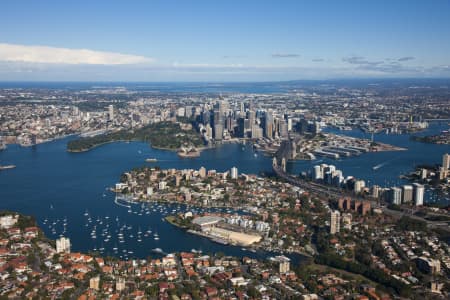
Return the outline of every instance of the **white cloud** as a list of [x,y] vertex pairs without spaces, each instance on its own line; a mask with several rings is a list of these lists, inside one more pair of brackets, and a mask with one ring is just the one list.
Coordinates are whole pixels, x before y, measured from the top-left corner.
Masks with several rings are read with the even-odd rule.
[[65,64],[69,64],[74,65],[78,64],[99,65],[121,65],[132,64],[149,63],[155,61],[151,58],[141,56],[124,54],[111,52],[97,51],[86,49],[73,49],[42,46],[31,46],[11,44],[4,43],[0,43],[0,61],[36,63]]

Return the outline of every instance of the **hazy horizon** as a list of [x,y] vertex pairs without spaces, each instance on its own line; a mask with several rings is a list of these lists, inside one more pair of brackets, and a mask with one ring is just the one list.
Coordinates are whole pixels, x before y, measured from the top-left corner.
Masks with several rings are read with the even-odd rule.
[[134,2],[133,5],[123,2],[81,0],[73,3],[46,1],[32,2],[19,0],[1,3],[0,7],[4,13],[0,21],[0,27],[9,29],[0,32],[0,81],[109,81],[147,82],[263,82],[313,79],[318,80],[360,78],[450,78],[450,2],[442,0],[432,1],[355,1],[285,1],[281,3],[272,1],[197,1],[193,2],[175,1]]

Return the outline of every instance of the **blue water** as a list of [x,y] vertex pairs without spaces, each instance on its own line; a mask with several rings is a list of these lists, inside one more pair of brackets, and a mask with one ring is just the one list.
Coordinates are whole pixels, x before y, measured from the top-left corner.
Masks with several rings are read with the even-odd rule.
[[[416,142],[410,139],[410,134],[390,134],[380,133],[374,135],[374,141],[385,143],[408,149],[405,151],[392,151],[367,153],[356,157],[344,158],[337,160],[319,157],[314,161],[296,161],[287,163],[287,170],[292,173],[297,174],[311,170],[313,166],[322,163],[335,165],[339,169],[343,171],[344,177],[351,176],[365,180],[367,185],[371,186],[376,184],[384,187],[399,186],[409,182],[399,178],[400,175],[408,173],[415,170],[415,166],[422,164],[430,165],[441,164],[443,154],[450,152],[450,145],[439,145]],[[416,134],[423,135],[436,134],[444,130],[448,130],[449,126],[445,123],[434,122],[430,124],[428,129]],[[360,138],[370,139],[371,135],[356,129],[351,131],[341,131],[327,128],[324,132],[330,132]],[[450,204],[450,199],[427,190],[425,197],[425,202],[439,202],[445,204]],[[374,170],[373,167],[381,165],[378,169]]]
[[[223,171],[238,165],[240,172],[250,173],[271,172],[271,160],[261,155],[255,156],[250,146],[243,147],[239,144],[229,144],[202,152],[201,158],[189,159],[181,159],[173,152],[152,149],[146,143],[116,143],[108,144],[84,153],[66,153],[66,142],[72,138],[67,138],[27,148],[14,145],[9,145],[7,150],[0,152],[0,164],[16,164],[16,169],[0,172],[0,189],[1,209],[15,211],[34,216],[49,238],[57,238],[63,231],[63,220],[67,217],[67,226],[64,235],[70,237],[74,251],[86,251],[105,247],[105,254],[114,254],[113,248],[118,247],[117,257],[125,250],[134,252],[128,257],[146,257],[153,254],[150,249],[161,248],[164,252],[201,250],[205,253],[224,252],[229,255],[259,257],[264,257],[269,254],[262,252],[253,253],[237,247],[219,245],[207,239],[186,233],[162,220],[163,216],[178,206],[168,204],[162,213],[160,208],[152,206],[149,214],[137,215],[141,210],[141,204],[133,205],[130,214],[128,208],[114,204],[114,194],[106,190],[118,181],[121,173],[141,165],[153,165],[144,162],[146,158],[158,158],[157,164],[163,168],[197,168],[203,167]],[[117,238],[117,230],[125,223],[133,229],[124,231],[125,243],[120,244]],[[143,242],[137,242],[137,233],[140,228],[143,233],[149,229],[153,231],[150,237],[141,236]],[[100,234],[102,230],[107,228],[105,224],[109,224],[108,231],[112,236],[109,242],[104,242],[104,238]],[[92,239],[90,233],[95,223],[97,227],[97,239]],[[92,223],[87,223],[86,210],[92,218]],[[300,255],[292,255],[293,260],[299,262]],[[154,240],[153,235],[156,231],[161,240]],[[99,225],[97,218],[104,223]],[[55,222],[55,226],[48,226]]]
[[[225,252],[226,254],[239,256],[266,257],[267,253],[261,252],[253,253],[237,247],[219,245],[206,239],[186,233],[161,220],[165,213],[169,213],[177,206],[170,205],[165,208],[151,207],[150,214],[137,215],[141,210],[141,205],[133,205],[129,214],[128,208],[114,204],[114,194],[106,190],[116,183],[123,172],[142,165],[158,165],[162,168],[175,168],[179,169],[204,167],[222,172],[234,166],[238,167],[240,173],[271,173],[271,158],[260,154],[255,156],[251,146],[243,146],[239,144],[225,144],[217,148],[204,151],[199,158],[189,159],[182,159],[172,152],[153,149],[144,143],[111,143],[84,153],[66,153],[66,143],[71,137],[31,147],[24,148],[17,145],[9,145],[6,151],[0,151],[0,164],[15,164],[17,168],[0,172],[0,209],[17,211],[34,216],[47,235],[52,238],[58,237],[63,231],[63,219],[67,217],[67,230],[64,234],[70,237],[75,251],[87,251],[104,247],[106,254],[122,255],[126,251],[133,251],[127,257],[146,257],[152,254],[150,249],[159,248],[166,252],[200,249],[204,252]],[[408,148],[408,151],[371,153],[338,161],[323,158],[323,162],[333,164],[344,171],[344,175],[350,175],[364,179],[371,184],[387,185],[401,183],[397,177],[402,173],[413,170],[415,164],[426,163],[440,163],[442,154],[450,151],[450,147],[419,143],[410,141],[408,135],[388,135],[380,134],[375,136],[375,140]],[[305,171],[321,161],[288,163],[288,168],[293,174]],[[160,240],[142,236],[142,242],[137,241],[137,230],[144,232],[149,229],[159,234]],[[124,223],[133,228],[124,232],[125,243],[118,243],[117,231]],[[425,134],[449,128],[446,124],[434,123]],[[109,242],[105,242],[100,233],[105,228],[112,236]],[[97,239],[92,239],[90,234],[95,222],[97,226]],[[364,137],[361,131],[351,131],[344,134]],[[145,162],[145,158],[158,158],[158,163],[149,164]],[[385,162],[383,167],[373,172],[372,167]],[[86,210],[91,215],[92,223],[87,223]],[[297,255],[292,257],[297,263],[301,258]],[[117,254],[112,251],[114,247],[118,248]],[[96,222],[97,218],[104,224]]]
[[208,93],[216,94],[225,93],[255,93],[259,94],[292,92],[299,89],[336,90],[343,87],[350,88],[355,88],[378,89],[381,87],[389,89],[393,89],[406,88],[412,86],[423,86],[441,89],[447,89],[450,84],[450,80],[446,78],[441,79],[433,78],[409,78],[403,79],[399,78],[395,79],[372,78],[370,79],[343,79],[321,80],[299,80],[279,82],[12,82],[0,82],[0,88],[52,89],[76,90],[85,89],[124,87],[138,92],[165,93],[199,93],[203,94]]

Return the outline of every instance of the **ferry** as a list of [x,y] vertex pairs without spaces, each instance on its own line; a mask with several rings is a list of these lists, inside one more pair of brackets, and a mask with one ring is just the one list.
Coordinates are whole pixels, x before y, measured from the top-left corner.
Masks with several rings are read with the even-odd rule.
[[148,158],[144,161],[149,162],[157,162],[157,159],[155,158]]

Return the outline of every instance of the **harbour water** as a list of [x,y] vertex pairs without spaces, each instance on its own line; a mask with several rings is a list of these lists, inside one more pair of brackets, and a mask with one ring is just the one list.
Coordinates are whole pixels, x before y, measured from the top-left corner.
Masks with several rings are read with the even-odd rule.
[[[374,152],[337,160],[319,157],[314,161],[295,161],[287,164],[287,171],[294,174],[298,174],[312,169],[314,165],[322,163],[335,165],[339,169],[343,171],[344,177],[349,176],[365,180],[367,186],[378,185],[384,187],[400,186],[409,182],[399,176],[414,171],[415,166],[423,164],[430,165],[441,164],[443,154],[450,152],[450,145],[440,145],[417,142],[410,139],[411,134],[390,134],[380,133],[374,135],[374,141],[394,145],[408,150],[401,151]],[[450,202],[450,195],[440,195],[427,188],[425,196],[425,202],[434,202],[448,205]],[[426,135],[437,134],[443,130],[448,130],[449,126],[447,122],[434,122],[429,124],[428,129],[413,135]],[[324,131],[334,133],[360,138],[371,139],[371,135],[360,130],[342,131],[328,128]]]
[[[179,169],[204,167],[224,171],[236,165],[241,173],[259,174],[271,172],[271,158],[259,153],[255,155],[250,145],[228,144],[202,152],[201,157],[190,159],[182,159],[172,152],[153,149],[144,143],[111,143],[83,153],[66,153],[66,142],[75,137],[71,137],[27,148],[11,145],[4,151],[0,151],[0,164],[13,164],[18,167],[0,173],[0,209],[17,211],[29,215],[33,215],[49,237],[55,238],[62,234],[71,238],[74,251],[87,251],[104,248],[104,253],[125,257],[146,257],[153,254],[150,249],[161,248],[163,252],[201,250],[205,253],[221,252],[238,256],[264,257],[269,254],[262,252],[254,253],[237,247],[220,245],[201,237],[189,234],[163,221],[164,216],[175,211],[182,211],[184,207],[176,205],[153,205],[149,207],[134,203],[130,208],[115,203],[114,194],[107,190],[116,183],[123,172],[142,165],[157,165],[163,168],[175,168]],[[426,163],[431,164],[440,163],[442,154],[450,151],[450,147],[419,143],[410,140],[408,135],[388,135],[380,134],[375,136],[375,140],[407,148],[408,151],[371,153],[338,161],[319,158],[315,161],[289,162],[288,167],[289,171],[297,174],[302,171],[306,171],[315,164],[323,162],[333,164],[344,171],[344,175],[351,175],[365,180],[370,184],[389,185],[400,184],[399,174],[412,170],[415,164]],[[448,129],[447,124],[431,124],[425,135],[444,129]],[[344,133],[353,136],[362,136],[361,131],[349,131]],[[145,158],[156,158],[157,162],[146,163]],[[301,260],[300,255],[292,256],[295,262]],[[373,171],[373,166],[382,164],[379,169]],[[120,232],[125,242],[120,242]],[[154,238],[157,231],[159,239]],[[94,230],[96,238],[92,237]]]
[[[34,216],[49,238],[56,238],[61,234],[70,237],[74,251],[89,251],[104,248],[104,253],[112,255],[143,258],[157,253],[152,253],[151,249],[160,248],[165,252],[200,250],[204,253],[224,252],[229,255],[257,257],[266,257],[267,253],[244,250],[239,247],[220,245],[205,238],[189,234],[162,220],[165,215],[184,210],[184,206],[172,205],[153,205],[143,207],[139,204],[132,204],[130,208],[115,203],[115,194],[107,190],[117,182],[123,172],[142,165],[157,165],[163,168],[199,168],[204,165],[207,169],[227,170],[233,166],[239,166],[241,172],[252,173],[271,172],[271,160],[261,155],[255,156],[250,145],[228,144],[203,152],[200,158],[182,159],[172,152],[153,149],[144,143],[111,143],[83,153],[66,153],[66,143],[71,137],[31,147],[21,147],[17,145],[9,145],[6,151],[0,152],[0,162],[5,163],[15,162],[17,168],[0,173],[0,209],[15,211]],[[147,157],[157,158],[157,162],[151,163],[144,162]],[[125,242],[120,243],[119,236],[121,227]],[[299,262],[302,256],[292,255],[293,260]],[[94,227],[96,239],[92,238]],[[159,239],[155,239],[156,232]],[[151,234],[146,233],[151,229]]]

